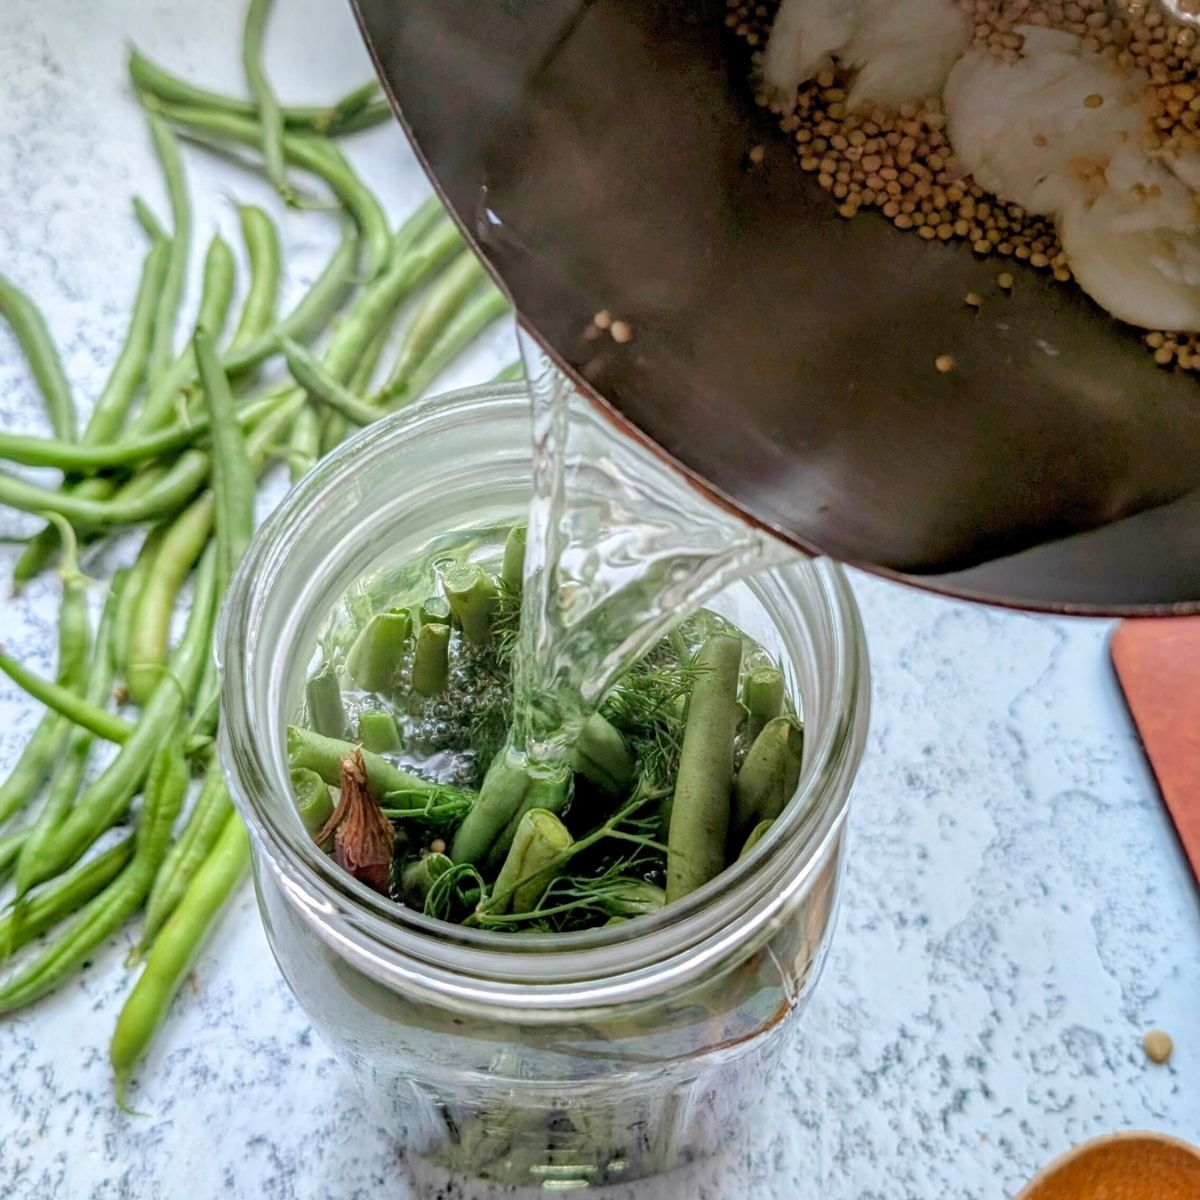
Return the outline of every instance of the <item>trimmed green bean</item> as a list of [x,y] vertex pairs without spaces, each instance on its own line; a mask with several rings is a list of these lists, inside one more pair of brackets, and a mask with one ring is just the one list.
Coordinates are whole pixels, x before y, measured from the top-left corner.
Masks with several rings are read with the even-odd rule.
[[527,913],[533,910],[552,879],[560,861],[560,856],[571,847],[574,839],[566,827],[553,812],[535,808],[523,814],[493,890],[495,901],[489,911],[493,914],[503,914],[511,909],[518,913]]
[[347,719],[339,682],[333,670],[327,665],[307,680],[306,687],[307,717],[313,729],[324,736],[343,738],[346,730]]
[[695,658],[700,672],[690,697],[671,814],[668,841],[667,890],[668,903],[682,898],[715,877],[725,866],[725,850],[730,820],[730,800],[733,782],[734,737],[738,712],[738,678],[742,649],[740,637],[718,633],[707,638]]
[[63,936],[0,986],[0,1012],[12,1011],[47,994],[85,960],[90,952],[128,919],[142,903],[168,845],[172,828],[188,786],[188,771],[180,743],[168,740],[156,751],[147,782],[145,810],[137,831],[133,857],[124,870],[84,907],[79,918]]
[[751,746],[734,782],[731,834],[735,842],[744,840],[753,826],[763,821],[776,819],[795,793],[802,769],[804,736],[802,724],[791,716],[781,716],[768,721]]
[[451,621],[451,611],[449,603],[443,596],[429,596],[422,602],[418,611],[418,618],[421,625],[428,624],[450,625]]
[[412,668],[412,690],[419,695],[429,698],[438,695],[445,689],[448,678],[448,653],[451,631],[448,624],[422,621],[417,635]]
[[466,638],[474,643],[483,643],[489,638],[499,596],[495,580],[479,565],[471,562],[453,563],[445,572],[442,582],[449,605]]
[[571,752],[571,768],[612,795],[620,794],[632,783],[635,772],[635,761],[622,734],[599,713],[593,713],[584,723]]
[[243,67],[249,91],[256,105],[258,121],[261,131],[261,146],[267,179],[288,205],[295,204],[295,194],[288,180],[283,146],[284,124],[279,103],[272,88],[263,63],[263,47],[266,25],[274,0],[250,0],[245,20],[243,42]]
[[163,1020],[169,1006],[226,903],[249,870],[250,842],[244,826],[236,813],[229,817],[218,841],[192,881],[176,909],[156,939],[142,973],[119,1014],[110,1049],[110,1059],[115,1073],[117,1101],[123,1106],[129,1076]]
[[249,283],[240,318],[230,345],[231,349],[247,344],[267,333],[275,322],[281,278],[282,260],[278,231],[273,220],[262,208],[251,205],[238,205],[240,226],[250,266]]
[[396,721],[389,712],[378,710],[361,712],[359,719],[359,737],[362,744],[366,749],[376,753],[385,753],[399,750],[403,744]]
[[[330,142],[290,133],[282,138],[285,159],[296,167],[320,178],[327,184],[358,225],[366,247],[368,276],[374,276],[387,264],[391,243],[391,235],[384,210],[344,157]],[[193,135],[243,144],[263,151],[263,130],[256,121],[209,109],[158,102],[158,110],[171,124]]]
[[58,437],[69,440],[76,436],[76,417],[73,397],[61,360],[43,316],[32,300],[4,276],[0,274],[0,314],[9,324],[27,360],[31,372],[42,396],[52,428]]
[[[307,768],[314,771],[331,786],[340,786],[341,762],[356,750],[353,744],[339,739],[329,738],[297,726],[288,726],[287,747],[290,767],[294,769]],[[363,756],[366,767],[369,786],[376,797],[398,792],[419,796],[427,794],[438,786],[393,764],[388,760],[365,750]]]
[[753,744],[767,723],[782,714],[784,703],[784,681],[781,672],[773,667],[759,667],[747,673],[743,685],[742,701],[747,711],[746,736],[748,742]]
[[502,317],[511,314],[511,307],[505,296],[489,282],[463,305],[410,377],[408,387],[397,403],[392,403],[387,407],[392,408],[422,395],[446,368],[458,359],[466,348],[489,327]]
[[160,744],[178,728],[187,696],[192,694],[211,645],[215,583],[215,555],[210,549],[202,561],[184,635],[166,673],[150,697],[133,732],[101,775],[87,788],[50,843],[33,883],[53,876],[77,860],[103,831],[111,827],[123,814],[142,781]]
[[426,899],[436,879],[452,869],[454,865],[450,857],[440,853],[427,853],[408,865],[401,873],[401,899],[409,907],[423,912]]
[[147,117],[153,146],[162,171],[172,216],[169,258],[160,293],[160,301],[147,366],[147,374],[151,390],[168,369],[174,356],[175,327],[183,297],[191,242],[191,206],[183,163],[177,139],[167,123],[159,115],[147,108]]
[[[20,900],[29,889],[34,865],[40,858],[44,848],[73,805],[81,787],[94,737],[93,731],[85,727],[77,726],[71,730],[62,756],[51,777],[45,802],[29,833],[29,837],[16,864],[15,879],[16,899]],[[128,572],[120,569],[115,575],[101,615],[83,692],[85,702],[102,710],[110,697],[114,678],[113,657],[113,630]]]
[[315,836],[327,823],[334,810],[334,805],[329,786],[315,771],[307,768],[298,768],[290,771],[290,780],[296,809],[308,833]]
[[11,954],[41,935],[91,899],[117,877],[133,856],[135,839],[130,835],[102,853],[77,865],[71,870],[28,895],[18,909],[11,909],[0,918],[0,944]]
[[368,692],[384,692],[388,691],[410,642],[412,631],[412,618],[410,610],[401,608],[375,614],[359,634],[346,656],[346,672],[359,687]]
[[415,312],[403,336],[397,359],[390,375],[376,396],[376,402],[383,405],[393,400],[405,397],[411,377],[468,298],[486,278],[486,273],[480,260],[469,250],[464,250],[431,285]]
[[146,910],[139,942],[130,955],[131,961],[140,958],[148,950],[158,932],[179,903],[196,873],[211,852],[233,811],[233,806],[225,785],[219,761],[213,757],[206,768],[202,787],[181,833],[167,851],[156,874],[147,899]]
[[[63,587],[58,626],[58,686],[73,697],[83,685],[87,676],[91,634],[87,612],[86,581],[77,568],[74,535],[64,522],[61,531],[67,551],[61,571]],[[70,734],[70,724],[56,712],[50,711],[44,716],[0,789],[0,823],[6,821],[33,798],[60,754]],[[24,688],[23,677],[32,673],[0,651],[0,666]]]

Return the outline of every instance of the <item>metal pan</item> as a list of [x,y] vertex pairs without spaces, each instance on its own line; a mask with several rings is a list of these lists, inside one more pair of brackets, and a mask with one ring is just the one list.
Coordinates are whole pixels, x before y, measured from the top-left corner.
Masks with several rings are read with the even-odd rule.
[[[1079,290],[1021,271],[1014,292],[974,312],[962,303],[967,291],[994,295],[997,267],[961,244],[927,244],[870,215],[844,221],[752,98],[746,56],[725,28],[722,0],[354,0],[366,41],[404,126],[437,186],[516,305],[526,328],[586,395],[635,427],[716,495],[796,544],[931,589],[1028,608],[1101,613],[1200,611],[1200,389],[1193,379],[1155,367],[1134,331],[1107,316]],[[631,324],[635,337],[625,345],[589,332],[591,317],[604,308]],[[764,144],[766,160],[751,170],[745,152]],[[942,354],[954,358],[952,372],[934,368]]]

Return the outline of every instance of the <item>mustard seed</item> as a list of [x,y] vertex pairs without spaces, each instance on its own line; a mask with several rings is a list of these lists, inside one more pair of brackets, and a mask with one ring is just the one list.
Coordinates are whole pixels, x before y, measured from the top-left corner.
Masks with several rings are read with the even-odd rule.
[[1155,1064],[1165,1064],[1171,1057],[1173,1050],[1173,1042],[1171,1038],[1165,1031],[1158,1029],[1153,1029],[1146,1033],[1143,1039],[1143,1047],[1148,1058]]
[[935,360],[935,368],[940,373],[948,373],[954,368],[955,362],[952,356],[948,355],[940,355]]
[[612,321],[610,333],[614,341],[620,344],[625,344],[629,342],[633,339],[634,333],[632,326],[626,321],[620,319]]
[[612,327],[613,319],[611,312],[608,310],[601,310],[594,315],[592,322],[598,329],[604,330],[608,330]]

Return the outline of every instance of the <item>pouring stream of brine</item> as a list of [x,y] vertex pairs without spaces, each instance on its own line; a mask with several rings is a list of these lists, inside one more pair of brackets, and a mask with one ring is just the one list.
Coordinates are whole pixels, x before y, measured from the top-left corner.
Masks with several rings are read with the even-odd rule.
[[605,414],[583,401],[530,341],[523,345],[531,388],[533,412],[533,496],[530,509],[521,626],[514,678],[514,717],[509,752],[525,756],[533,768],[552,769],[563,760],[584,721],[614,681],[677,622],[737,579],[797,557],[797,552],[705,498],[687,479],[618,428]]

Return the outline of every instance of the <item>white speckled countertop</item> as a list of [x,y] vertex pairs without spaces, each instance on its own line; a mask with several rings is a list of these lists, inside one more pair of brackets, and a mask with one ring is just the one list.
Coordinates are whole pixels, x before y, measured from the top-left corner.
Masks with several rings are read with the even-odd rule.
[[[765,1119],[725,1157],[663,1180],[607,1193],[617,1200],[1003,1200],[1047,1158],[1089,1135],[1122,1128],[1153,1128],[1200,1140],[1200,902],[1121,701],[1107,658],[1105,623],[1054,621],[971,608],[855,578],[872,648],[875,684],[874,726],[853,812],[849,873],[833,952],[795,1052],[770,1088]],[[432,1178],[404,1161],[292,1001],[269,954],[248,887],[199,962],[142,1074],[135,1118],[114,1108],[107,1062],[108,1035],[128,983],[122,968],[128,932],[97,954],[89,970],[46,1001],[0,1024],[0,1197],[396,1197],[400,1200],[484,1200],[496,1193],[473,1184]],[[153,0],[7,0],[0,8],[0,267],[42,303],[81,395],[93,395],[120,338],[143,248],[128,202],[135,189],[163,209],[161,186],[124,74],[125,38],[197,81],[237,87],[240,4]],[[285,100],[330,99],[366,74],[366,59],[341,0],[297,0],[281,6],[270,37],[270,63]],[[48,578],[7,599],[13,548],[0,546],[0,631],[5,645],[43,671],[51,668],[56,585]],[[425,187],[399,133],[389,126],[357,140],[352,157],[395,214],[409,209]],[[228,193],[263,200],[267,193],[250,173],[189,153],[199,241],[216,226],[235,232]],[[9,430],[45,428],[10,336],[0,327],[0,423]],[[310,280],[334,236],[333,222],[315,213],[284,216],[290,283]],[[11,762],[38,715],[6,681],[0,687],[0,764]],[[446,386],[486,378],[513,355],[507,331],[496,335]],[[1173,1033],[1177,1049],[1169,1067],[1149,1065],[1139,1039],[1153,1025]],[[1,514],[0,535],[27,532],[32,522]]]

